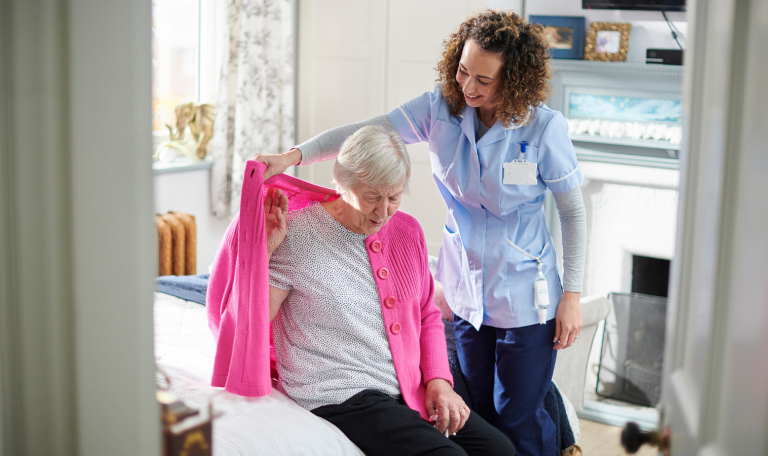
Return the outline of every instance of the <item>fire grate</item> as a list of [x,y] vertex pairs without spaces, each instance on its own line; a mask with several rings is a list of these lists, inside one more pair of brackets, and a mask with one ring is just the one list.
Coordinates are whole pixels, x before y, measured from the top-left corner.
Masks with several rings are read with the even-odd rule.
[[639,294],[611,293],[608,298],[613,303],[614,315],[605,324],[603,334],[600,360],[597,377],[596,392],[599,396],[649,407],[655,407],[660,400],[665,334],[667,299],[658,297]]

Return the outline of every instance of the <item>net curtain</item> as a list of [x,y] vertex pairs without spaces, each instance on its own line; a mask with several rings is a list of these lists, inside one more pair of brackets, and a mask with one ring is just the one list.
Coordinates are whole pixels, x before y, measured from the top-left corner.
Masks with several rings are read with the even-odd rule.
[[228,45],[224,55],[219,85],[212,151],[214,160],[211,179],[213,212],[218,219],[229,219],[238,212],[245,163],[255,153],[282,153],[294,145],[294,80],[293,13],[291,0],[228,0]]

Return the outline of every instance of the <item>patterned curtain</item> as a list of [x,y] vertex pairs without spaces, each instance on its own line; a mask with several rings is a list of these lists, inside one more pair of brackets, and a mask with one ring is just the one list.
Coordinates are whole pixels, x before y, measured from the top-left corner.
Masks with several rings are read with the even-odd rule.
[[213,138],[212,200],[214,216],[221,219],[233,217],[238,211],[245,163],[255,153],[282,153],[294,145],[294,73],[293,24],[291,0],[229,0],[228,23],[229,33],[228,48],[223,60]]

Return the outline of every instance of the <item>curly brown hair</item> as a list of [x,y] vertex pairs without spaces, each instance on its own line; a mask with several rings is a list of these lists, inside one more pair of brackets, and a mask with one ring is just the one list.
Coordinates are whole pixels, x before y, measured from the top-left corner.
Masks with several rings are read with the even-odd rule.
[[456,79],[459,63],[465,43],[469,39],[475,40],[483,50],[502,54],[504,65],[502,69],[502,80],[495,115],[506,128],[511,124],[529,120],[527,114],[532,106],[538,106],[546,100],[549,94],[551,74],[548,62],[550,58],[548,43],[542,26],[538,24],[531,24],[510,10],[486,10],[472,15],[459,26],[457,30],[443,41],[444,50],[443,57],[437,66],[443,94],[451,108],[451,114],[457,116],[466,105],[461,86]]

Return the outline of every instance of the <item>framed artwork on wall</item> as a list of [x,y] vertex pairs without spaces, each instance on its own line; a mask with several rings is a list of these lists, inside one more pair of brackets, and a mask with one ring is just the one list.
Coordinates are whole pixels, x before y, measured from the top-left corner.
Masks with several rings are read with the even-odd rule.
[[584,57],[586,60],[609,61],[626,61],[628,52],[631,27],[631,23],[592,22],[587,36]]
[[548,16],[530,15],[529,22],[542,25],[550,44],[550,52],[553,58],[560,59],[583,59],[585,28],[585,17],[577,16]]

